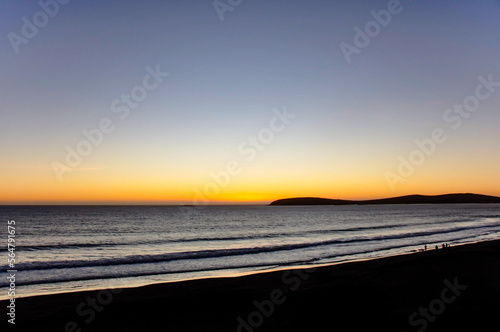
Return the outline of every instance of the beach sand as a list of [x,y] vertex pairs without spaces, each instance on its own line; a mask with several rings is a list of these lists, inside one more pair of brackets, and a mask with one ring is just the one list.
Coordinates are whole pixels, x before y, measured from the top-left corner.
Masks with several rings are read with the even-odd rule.
[[[106,291],[94,291],[22,298],[16,300],[16,325],[7,324],[8,316],[3,315],[3,324],[13,331],[267,331],[482,331],[489,326],[498,326],[497,317],[500,311],[500,241],[490,241],[441,249],[370,260],[324,266],[311,270],[298,269],[269,272],[238,277],[205,279],[161,284],[125,289],[116,294]],[[2,300],[1,305],[4,309],[8,303]]]

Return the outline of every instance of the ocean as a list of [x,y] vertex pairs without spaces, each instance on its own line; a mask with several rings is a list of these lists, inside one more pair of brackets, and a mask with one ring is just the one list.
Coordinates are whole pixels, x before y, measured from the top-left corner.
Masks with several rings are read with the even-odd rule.
[[[4,243],[7,248],[7,220],[15,220],[16,297],[96,289],[139,286],[148,284],[211,277],[237,275],[285,267],[322,264],[386,256],[417,251],[426,245],[430,249],[445,243],[452,245],[500,238],[500,204],[452,204],[448,205],[302,206],[208,206],[199,208],[167,206],[0,206]],[[4,249],[4,267],[0,281],[0,299],[8,299],[7,261],[9,253]]]

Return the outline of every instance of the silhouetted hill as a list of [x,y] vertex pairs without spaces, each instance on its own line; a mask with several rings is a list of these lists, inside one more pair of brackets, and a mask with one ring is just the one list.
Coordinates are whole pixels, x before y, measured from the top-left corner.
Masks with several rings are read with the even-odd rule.
[[500,197],[466,193],[468,194],[450,194],[430,196],[426,195],[410,195],[390,198],[358,201],[354,200],[347,200],[307,197],[290,198],[277,200],[269,204],[282,206],[287,205],[364,205],[387,204],[443,204],[466,203],[500,203]]

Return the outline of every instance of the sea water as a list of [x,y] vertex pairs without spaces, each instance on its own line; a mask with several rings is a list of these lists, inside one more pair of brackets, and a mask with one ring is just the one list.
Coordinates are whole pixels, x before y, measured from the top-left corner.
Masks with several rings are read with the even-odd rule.
[[[147,284],[210,277],[234,275],[292,266],[321,264],[394,255],[423,249],[426,244],[429,249],[446,242],[452,245],[500,238],[500,204],[448,204],[442,205],[306,206],[216,206],[194,207],[158,206],[0,206],[0,218],[4,223],[4,240],[7,247],[7,222],[15,219],[16,297],[95,289],[138,286]],[[0,299],[8,299],[7,261],[8,253],[5,249],[3,258],[5,265],[0,280]]]

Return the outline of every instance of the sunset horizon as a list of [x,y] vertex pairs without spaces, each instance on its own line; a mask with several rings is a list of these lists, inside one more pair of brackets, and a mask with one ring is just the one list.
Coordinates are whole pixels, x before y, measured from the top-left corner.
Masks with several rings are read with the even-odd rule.
[[[189,200],[149,200],[145,199],[139,200],[111,200],[107,199],[97,200],[76,200],[32,201],[13,201],[5,202],[0,205],[54,205],[136,205],[173,206],[196,206],[201,207],[205,206],[230,205],[236,206],[239,205],[266,205],[278,200],[299,197],[306,197],[342,200],[360,201],[392,198],[417,195],[430,196],[434,196],[454,194],[467,194],[484,195],[494,197],[500,197],[500,195],[465,191],[458,192],[418,193],[407,193],[399,195],[387,196],[354,196],[350,197],[346,196],[318,195],[312,195],[305,193],[293,195],[274,195],[264,196],[269,198],[258,200],[247,199],[245,200],[231,200],[227,199],[211,200],[198,194]],[[258,196],[253,193],[252,196]],[[243,195],[247,197],[251,195]]]

